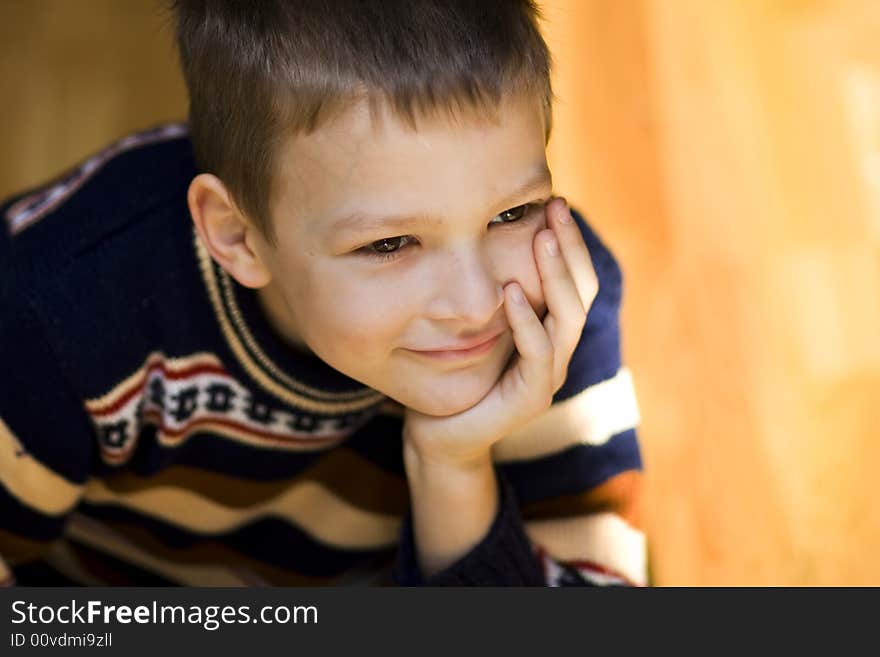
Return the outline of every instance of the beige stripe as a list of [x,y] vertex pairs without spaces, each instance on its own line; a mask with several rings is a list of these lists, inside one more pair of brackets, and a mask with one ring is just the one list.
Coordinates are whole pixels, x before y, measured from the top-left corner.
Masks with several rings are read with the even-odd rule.
[[553,405],[542,414],[515,432],[496,443],[493,449],[494,461],[501,462],[531,459],[557,453],[577,444],[602,445],[614,435],[637,426],[640,419],[634,388],[629,370],[622,366],[615,376],[585,389],[573,397]]
[[157,557],[141,549],[98,522],[75,513],[71,517],[66,533],[71,538],[98,551],[106,553],[147,570],[161,575],[172,581],[189,586],[227,586],[236,587],[247,586],[253,582],[243,578],[230,569],[214,566],[181,565]]
[[335,394],[298,384],[299,388],[306,390],[313,396],[322,397],[329,396],[337,400],[321,402],[298,394],[279,384],[268,376],[251,357],[237,336],[224,309],[211,258],[198,235],[194,233],[195,244],[200,267],[218,321],[229,345],[238,360],[255,381],[274,396],[288,404],[311,412],[333,414],[362,410],[380,401],[385,395],[377,392],[361,399],[346,402],[346,393]]
[[390,547],[396,544],[401,517],[365,511],[340,498],[318,483],[305,481],[294,484],[278,496],[245,509],[227,507],[205,497],[179,487],[161,486],[129,493],[118,493],[110,489],[103,480],[91,479],[87,485],[84,498],[93,503],[114,504],[161,519],[190,531],[206,534],[212,534],[231,531],[256,519],[267,516],[279,517],[292,523],[316,540],[341,549],[378,549]]
[[644,533],[630,526],[619,516],[611,511],[571,518],[525,522],[526,533],[535,544],[539,545],[554,559],[562,562],[580,560],[591,561],[620,574],[637,584],[644,585],[647,579],[646,562],[646,542]]
[[86,400],[85,405],[89,412],[97,412],[112,405],[122,396],[129,391],[136,381],[143,377],[148,369],[161,362],[167,371],[177,372],[194,367],[207,365],[219,367],[223,367],[222,363],[215,355],[205,352],[199,352],[187,357],[173,358],[167,358],[163,352],[152,352],[145,360],[143,365],[101,397]]
[[72,483],[43,464],[27,453],[4,421],[0,418],[0,484],[14,497],[27,506],[47,515],[58,515],[69,511],[77,502],[84,487]]

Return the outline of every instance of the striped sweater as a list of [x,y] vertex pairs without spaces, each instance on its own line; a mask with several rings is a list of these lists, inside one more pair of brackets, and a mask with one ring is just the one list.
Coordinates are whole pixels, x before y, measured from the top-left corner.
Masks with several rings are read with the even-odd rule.
[[578,213],[574,213],[598,272],[599,290],[564,384],[545,413],[493,448],[501,504],[487,535],[466,556],[426,581],[416,565],[407,483],[402,461],[402,408],[395,401],[335,370],[318,358],[288,349],[263,317],[253,290],[241,286],[212,260],[194,232],[186,204],[186,190],[196,171],[185,124],[170,124],[124,138],[45,186],[17,195],[0,205],[0,455],[0,581],[27,583],[239,585],[546,585],[645,584],[645,541],[640,518],[641,460],[636,435],[638,412],[629,371],[621,365],[618,320],[623,280],[617,262]]

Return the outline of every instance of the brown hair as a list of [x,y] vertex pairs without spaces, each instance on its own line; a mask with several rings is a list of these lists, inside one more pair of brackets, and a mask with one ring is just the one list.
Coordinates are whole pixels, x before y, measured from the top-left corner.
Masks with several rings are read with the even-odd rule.
[[506,93],[534,95],[542,103],[548,140],[552,121],[551,57],[537,24],[541,12],[532,0],[171,0],[178,51],[189,94],[190,133],[197,166],[222,178],[239,208],[257,224],[270,243],[275,243],[270,214],[276,156],[283,140],[301,133],[308,134],[357,99],[366,98],[374,115],[379,101],[384,101],[399,119],[416,130],[418,118],[444,111],[452,117],[469,110],[492,116]]

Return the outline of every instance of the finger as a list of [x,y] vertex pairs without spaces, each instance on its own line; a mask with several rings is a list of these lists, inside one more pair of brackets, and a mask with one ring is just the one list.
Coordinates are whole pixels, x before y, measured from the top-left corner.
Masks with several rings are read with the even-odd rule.
[[552,379],[554,393],[563,384],[567,374],[568,364],[580,338],[584,326],[586,315],[578,290],[559,249],[559,245],[553,230],[543,230],[538,233],[535,242],[536,257],[548,311],[543,324],[553,346],[554,358]]
[[526,412],[543,408],[550,400],[546,399],[548,391],[552,394],[553,345],[543,325],[525,296],[523,289],[518,283],[512,282],[505,287],[505,311],[512,330],[515,346],[520,357],[512,368],[505,373],[506,380],[502,381],[502,393],[504,397],[516,396],[517,402],[525,406],[519,410]]
[[559,242],[561,252],[579,295],[585,311],[589,311],[598,291],[598,281],[591,257],[580,230],[573,218],[565,199],[558,197],[547,203],[547,219],[548,227],[554,231]]

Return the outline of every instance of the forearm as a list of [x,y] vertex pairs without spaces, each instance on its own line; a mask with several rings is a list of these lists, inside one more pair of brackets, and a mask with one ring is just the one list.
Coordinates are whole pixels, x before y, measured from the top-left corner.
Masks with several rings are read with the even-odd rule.
[[411,498],[413,530],[419,563],[424,577],[428,578],[452,564],[471,550],[487,534],[498,511],[498,486],[490,453],[465,467],[436,463],[423,458],[415,451],[405,445],[404,460]]

